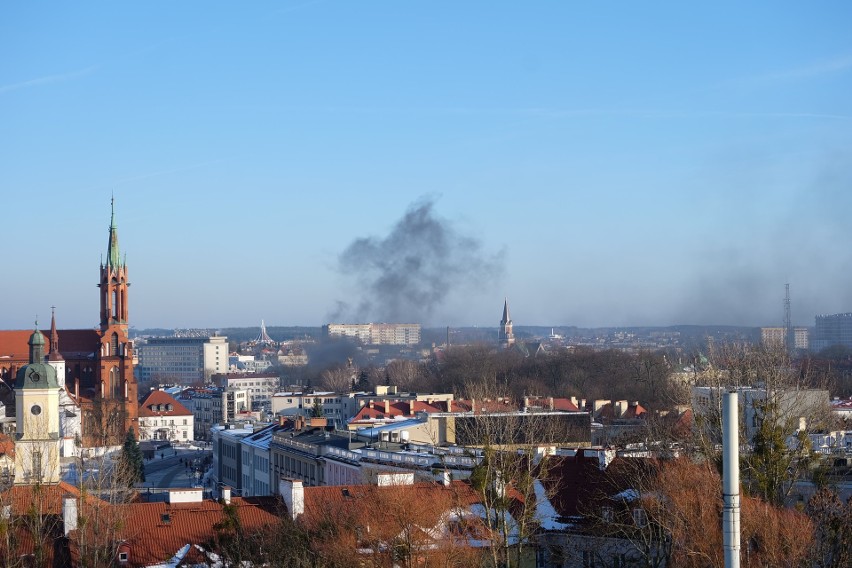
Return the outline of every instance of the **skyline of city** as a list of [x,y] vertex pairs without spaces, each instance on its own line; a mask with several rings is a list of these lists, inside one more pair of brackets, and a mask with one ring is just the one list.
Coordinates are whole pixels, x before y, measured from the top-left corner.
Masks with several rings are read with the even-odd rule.
[[[42,10],[24,3],[0,6],[0,108],[5,233],[10,263],[0,287],[6,328],[25,329],[48,320],[53,305],[61,328],[94,326],[98,261],[106,252],[110,196],[115,194],[121,252],[127,255],[133,303],[129,321],[137,328],[273,325],[319,325],[333,321],[410,321],[429,326],[497,326],[504,297],[508,297],[516,325],[604,327],[692,324],[782,325],[785,282],[791,287],[793,325],[814,325],[814,316],[852,311],[848,222],[852,107],[852,42],[845,25],[852,6],[832,1],[821,11],[796,3],[618,6],[487,4],[357,5],[321,1],[232,5],[188,2],[169,6],[90,4]],[[44,260],[44,275],[19,275],[13,268],[25,254]]]

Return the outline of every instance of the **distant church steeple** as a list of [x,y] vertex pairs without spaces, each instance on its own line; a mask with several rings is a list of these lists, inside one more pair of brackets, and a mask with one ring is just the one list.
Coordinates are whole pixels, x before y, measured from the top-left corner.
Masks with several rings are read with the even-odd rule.
[[56,326],[55,313],[55,308],[52,307],[51,327],[50,338],[50,349],[48,357],[48,361],[61,361],[63,358],[59,350],[59,338]]
[[498,339],[500,344],[507,347],[513,345],[515,341],[513,333],[513,324],[509,314],[508,302],[507,297],[504,302],[503,315],[500,323],[500,327]]

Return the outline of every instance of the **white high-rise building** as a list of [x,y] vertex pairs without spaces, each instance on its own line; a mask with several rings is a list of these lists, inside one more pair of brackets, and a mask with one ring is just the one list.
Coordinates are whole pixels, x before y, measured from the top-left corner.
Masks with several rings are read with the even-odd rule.
[[228,337],[213,335],[208,337],[164,337],[150,338],[143,343],[139,342],[137,348],[139,362],[136,367],[138,380],[145,381],[172,382],[182,384],[189,384],[201,381],[208,381],[213,374],[227,373],[229,364]]

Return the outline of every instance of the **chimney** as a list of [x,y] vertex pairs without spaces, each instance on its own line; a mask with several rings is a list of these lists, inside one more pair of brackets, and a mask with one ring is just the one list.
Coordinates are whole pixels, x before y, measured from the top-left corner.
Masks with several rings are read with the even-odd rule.
[[72,497],[65,497],[63,500],[63,514],[64,534],[66,536],[72,531],[77,529],[78,517],[78,510],[76,498]]
[[626,400],[619,400],[615,401],[614,408],[614,415],[619,418],[623,417],[627,410],[628,406]]
[[412,415],[412,417],[415,413],[415,402],[416,401],[413,400],[409,401],[409,415]]
[[228,486],[223,486],[222,489],[222,501],[227,505],[231,503],[231,495],[232,489]]
[[451,472],[448,470],[443,470],[440,474],[440,482],[444,487],[450,486],[452,478]]
[[368,404],[370,409],[375,409],[375,405],[373,400],[370,400]]
[[387,415],[391,414],[390,413],[390,401],[386,399],[385,401],[384,399],[384,413]]
[[79,400],[79,397],[80,381],[78,376],[75,380],[75,398]]
[[285,416],[281,415],[279,415],[278,418],[278,425],[283,427],[284,425],[285,427],[286,420]]
[[279,482],[279,491],[291,517],[294,521],[300,515],[304,513],[304,491],[303,482],[300,480],[288,478],[282,476]]
[[578,397],[572,396],[570,398],[571,403],[579,408],[579,402],[577,398]]
[[549,398],[548,396],[548,402],[549,410],[553,411],[554,409],[554,397],[550,396]]
[[474,413],[476,412],[475,403],[475,399],[472,398],[471,401],[471,412]]
[[529,397],[525,396],[523,398],[523,406],[522,410],[525,411],[528,409],[529,405],[530,402]]

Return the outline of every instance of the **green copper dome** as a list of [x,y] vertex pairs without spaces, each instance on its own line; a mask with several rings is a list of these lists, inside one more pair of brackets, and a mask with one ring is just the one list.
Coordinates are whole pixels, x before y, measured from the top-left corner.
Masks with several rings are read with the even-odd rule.
[[30,353],[30,359],[29,364],[21,368],[17,373],[15,387],[17,389],[31,388],[35,389],[54,388],[59,388],[56,371],[53,366],[45,363],[45,356],[44,352],[45,340],[43,335],[38,329],[36,323],[36,327],[29,339]]

